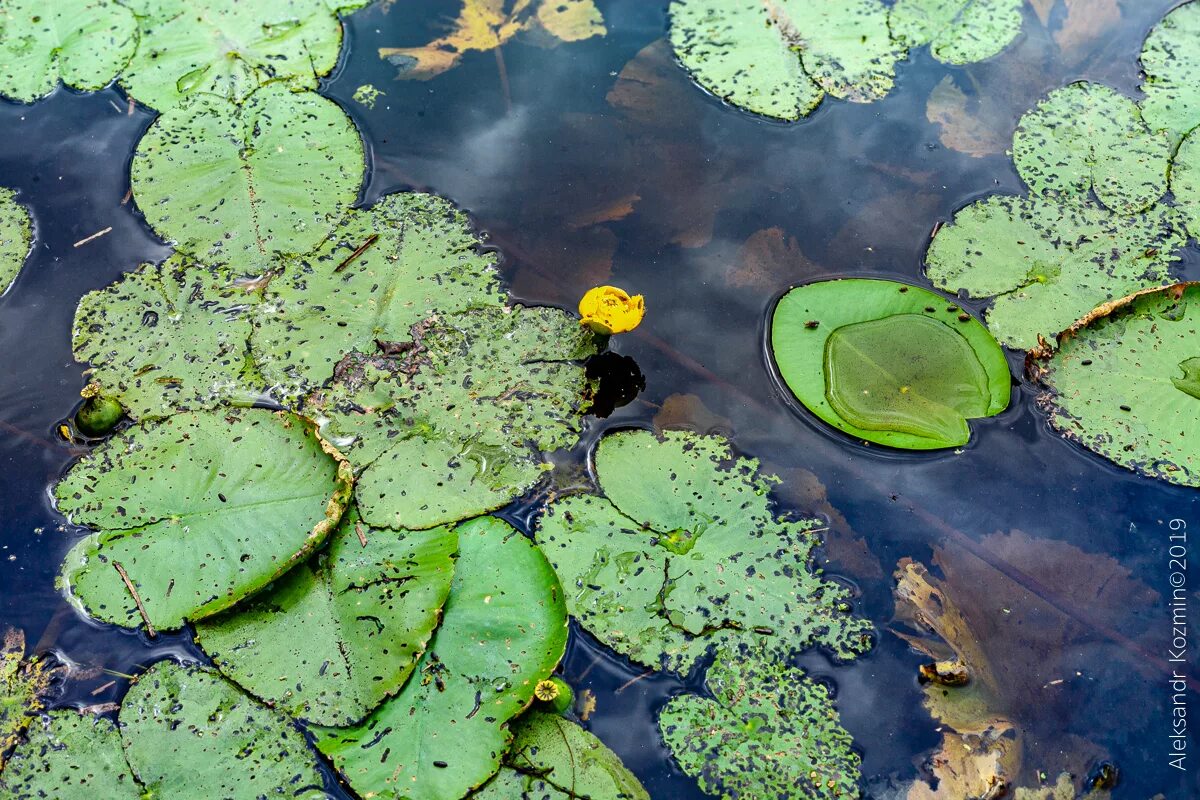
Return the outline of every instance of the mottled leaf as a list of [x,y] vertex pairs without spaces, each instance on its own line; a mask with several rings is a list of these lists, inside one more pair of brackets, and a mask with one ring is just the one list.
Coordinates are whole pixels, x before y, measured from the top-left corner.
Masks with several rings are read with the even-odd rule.
[[1023,0],[897,0],[890,12],[889,21],[893,37],[911,48],[928,44],[932,55],[940,61],[952,64],[965,64],[980,61],[997,55],[1013,41],[1021,30]]
[[32,718],[42,707],[41,697],[47,690],[53,674],[37,656],[25,659],[25,640],[23,632],[5,625],[0,643],[0,766],[4,765],[3,756],[16,742]]
[[32,235],[32,228],[29,212],[15,200],[15,192],[0,186],[0,296],[10,289],[30,252]]
[[134,778],[125,757],[119,731],[111,720],[69,710],[58,710],[32,721],[25,740],[15,751],[0,776],[0,793],[8,800],[31,800],[49,798],[102,798],[106,800],[142,800],[143,791]]
[[1193,131],[1181,143],[1176,153],[1172,166],[1171,177],[1171,188],[1193,238],[1200,238],[1200,133]]
[[1200,3],[1189,2],[1180,5],[1170,13],[1151,31],[1143,47],[1140,60],[1145,79],[1141,87],[1146,96],[1142,103],[1142,112],[1147,123],[1156,131],[1167,131],[1176,142],[1200,123],[1200,85],[1195,78],[1200,72]]
[[227,414],[178,414],[156,423],[143,423],[106,442],[75,464],[54,490],[59,509],[75,523],[100,529],[77,544],[65,559],[62,579],[75,600],[97,619],[136,628],[143,620],[117,565],[121,564],[155,628],[174,628],[221,611],[270,583],[308,556],[327,537],[340,518],[350,491],[348,470],[327,453],[305,420],[260,409]]

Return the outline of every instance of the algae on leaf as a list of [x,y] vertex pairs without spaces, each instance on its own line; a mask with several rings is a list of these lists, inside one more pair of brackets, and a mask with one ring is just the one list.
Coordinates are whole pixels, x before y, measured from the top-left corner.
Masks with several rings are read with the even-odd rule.
[[1145,120],[1156,131],[1166,131],[1176,142],[1200,123],[1200,85],[1195,78],[1200,72],[1200,2],[1186,2],[1174,9],[1151,31],[1144,44],[1140,59],[1145,78],[1141,88],[1146,95],[1141,105]]
[[134,52],[137,42],[135,18],[128,8],[115,0],[51,0],[6,0],[0,7],[0,95],[22,102],[31,102],[51,92],[60,82],[72,88],[88,91],[98,90],[109,84],[125,66]]
[[32,721],[25,739],[16,749],[0,774],[0,793],[8,800],[32,800],[44,798],[83,797],[107,800],[140,800],[146,795],[135,779],[126,760],[118,727],[109,719],[67,709],[53,711]]
[[47,690],[53,675],[37,657],[25,658],[25,640],[23,632],[17,629],[5,626],[0,644],[0,766],[4,765],[3,756],[17,741],[35,714],[42,708],[41,697]]
[[1013,136],[1013,157],[1018,172],[1034,194],[1044,194],[1065,201],[1087,201],[1088,192],[1093,189],[1101,202],[1115,213],[1126,215],[1142,212],[1154,205],[1165,193],[1172,145],[1164,133],[1151,133],[1135,101],[1101,84],[1078,82],[1056,90],[1023,116]]
[[437,623],[450,589],[458,540],[456,532],[443,526],[426,531],[375,530],[364,525],[353,510],[346,514],[327,551],[312,564],[295,567],[265,592],[227,612],[197,623],[196,639],[221,672],[275,708],[317,724],[337,726],[355,724],[405,684]]
[[23,205],[18,203],[12,190],[0,186],[0,295],[6,293],[11,287],[30,252],[32,235],[30,215]]
[[263,382],[249,364],[248,340],[252,329],[246,315],[258,297],[238,285],[225,270],[211,270],[175,254],[159,266],[146,264],[109,286],[83,296],[77,308],[72,335],[75,359],[91,364],[90,377],[100,385],[105,395],[120,402],[133,418],[147,420],[182,411],[208,410],[226,402],[249,405],[260,395]]
[[1097,306],[1148,287],[1170,283],[1170,269],[1178,259],[1174,252],[1187,243],[1177,210],[1160,204],[1144,213],[1123,217],[1085,200],[1066,203],[1040,197],[1020,197],[996,195],[977,202],[956,213],[953,223],[937,229],[926,255],[927,277],[938,287],[951,292],[965,291],[974,298],[995,297],[984,317],[994,337],[1010,348],[1029,349],[1037,347],[1040,338],[1050,339]]
[[215,95],[199,94],[180,105],[164,111],[139,142],[131,165],[133,194],[151,227],[180,251],[211,267],[224,267],[239,275],[260,275],[277,266],[283,257],[310,253],[329,235],[357,196],[365,167],[362,141],[348,115],[332,101],[312,92],[293,92],[285,82],[273,82],[256,91],[240,105]]
[[156,628],[178,628],[187,620],[197,620],[227,608],[283,575],[320,545],[336,525],[351,491],[348,469],[328,453],[308,423],[292,415],[259,410],[225,413],[181,413],[156,423],[143,423],[108,441],[76,463],[54,489],[59,509],[75,523],[100,529],[77,544],[64,560],[62,579],[73,598],[94,618],[133,628],[145,621]]
[[150,797],[226,798],[230,800],[257,800],[268,797],[286,797],[298,800],[323,800],[327,798],[317,760],[299,729],[286,716],[259,703],[211,670],[165,661],[157,663],[136,679],[122,703],[119,716],[126,755],[131,769]]
[[1011,391],[1011,380],[1004,354],[985,328],[952,301],[918,287],[882,280],[848,279],[819,282],[795,287],[779,301],[771,321],[771,350],[781,377],[800,402],[822,420],[855,437],[892,447],[922,450],[961,446],[970,439],[968,419],[992,416],[1007,408]]
[[406,686],[360,724],[347,728],[314,728],[318,748],[331,758],[350,786],[361,796],[415,800],[457,800],[495,775],[511,736],[505,725],[532,701],[536,684],[548,676],[563,655],[567,637],[566,614],[560,585],[545,558],[528,539],[498,518],[483,517],[458,525],[459,557],[442,622]]
[[1061,336],[1057,348],[1044,354],[1038,380],[1050,390],[1039,399],[1053,426],[1068,438],[1130,470],[1179,485],[1200,487],[1200,392],[1197,388],[1196,366],[1200,353],[1200,284],[1190,283],[1139,294],[1100,310],[1093,317]]
[[772,478],[757,475],[758,462],[734,456],[725,439],[678,432],[625,431],[603,437],[597,449],[596,468],[605,497],[574,495],[552,502],[537,528],[536,538],[564,584],[568,609],[589,632],[613,649],[648,667],[687,672],[711,645],[731,641],[766,641],[782,653],[820,645],[847,659],[870,648],[870,623],[851,614],[845,589],[810,572],[809,563],[819,538],[813,520],[791,521],[776,519],[767,496]]
[[836,800],[856,796],[861,757],[854,751],[851,737],[841,726],[829,689],[768,653],[751,647],[721,649],[705,678],[713,698],[682,694],[671,699],[660,714],[659,725],[666,743],[684,772],[696,778],[705,793],[729,800],[754,797],[784,797],[811,800]]
[[952,64],[965,64],[984,60],[1001,53],[1021,31],[1024,0],[897,0],[890,10],[889,21],[893,37],[911,48],[929,44],[931,54],[940,61]]

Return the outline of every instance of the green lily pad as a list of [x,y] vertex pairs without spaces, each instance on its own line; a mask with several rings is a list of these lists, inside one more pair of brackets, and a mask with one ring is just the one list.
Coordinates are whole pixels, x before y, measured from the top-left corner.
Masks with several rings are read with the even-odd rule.
[[1088,191],[1094,189],[1101,202],[1115,212],[1126,215],[1144,211],[1154,205],[1165,193],[1172,145],[1164,133],[1151,133],[1135,101],[1101,84],[1078,82],[1056,90],[1021,118],[1013,138],[1013,156],[1016,168],[1033,193],[1051,195],[1066,200],[1086,200]]
[[415,529],[451,522],[501,507],[529,489],[548,467],[541,453],[574,446],[580,433],[589,384],[581,361],[596,351],[596,337],[559,309],[496,306],[432,318],[413,327],[413,338],[402,347],[392,344],[374,356],[351,355],[338,366],[339,383],[314,397],[308,407],[330,420],[322,432],[344,452],[359,474],[355,492],[363,518],[374,526]]
[[0,295],[6,293],[11,287],[30,252],[32,233],[31,218],[25,207],[17,202],[13,191],[0,186]]
[[1039,381],[1049,390],[1038,402],[1045,408],[1054,427],[1073,440],[1104,457],[1138,473],[1184,486],[1200,486],[1200,389],[1196,375],[1200,356],[1200,284],[1191,283],[1141,294],[1120,303],[1062,337],[1056,350],[1045,358]]
[[965,291],[973,298],[995,297],[984,317],[993,335],[1008,348],[1029,349],[1038,346],[1039,338],[1051,339],[1097,306],[1145,288],[1171,283],[1170,269],[1178,259],[1175,251],[1187,244],[1180,216],[1175,209],[1160,205],[1144,213],[1125,217],[1086,201],[1061,203],[1045,198],[996,195],[977,202],[956,213],[953,223],[938,229],[926,254],[927,277],[938,287],[951,292]]
[[738,107],[771,117],[794,121],[816,109],[825,94],[857,102],[869,102],[885,96],[894,83],[894,63],[905,55],[905,47],[893,41],[888,29],[888,9],[878,0],[777,0],[769,4],[756,0],[673,0],[670,7],[672,45],[679,59],[700,85]]
[[1200,123],[1200,87],[1195,79],[1200,72],[1200,3],[1187,2],[1174,9],[1151,31],[1144,44],[1140,59],[1145,78],[1141,88],[1146,95],[1141,105],[1145,120],[1156,131],[1167,131],[1176,142]]
[[1194,131],[1180,143],[1172,165],[1171,187],[1176,201],[1185,219],[1188,228],[1194,238],[1200,238],[1200,134]]
[[256,91],[240,106],[215,95],[199,94],[182,104],[165,110],[139,142],[131,166],[134,198],[156,232],[182,252],[212,267],[225,267],[239,275],[257,275],[272,269],[283,257],[311,253],[330,233],[357,196],[364,171],[363,145],[353,124],[339,106],[314,92],[294,92],[283,82],[273,82]]
[[259,409],[221,415],[185,413],[140,425],[108,441],[76,463],[54,490],[59,509],[75,523],[100,529],[76,545],[65,560],[62,577],[73,598],[98,620],[136,628],[143,620],[117,565],[124,570],[143,604],[150,623],[157,628],[175,628],[225,609],[283,575],[320,545],[337,524],[350,492],[350,479],[345,466],[326,453],[309,424],[297,417]]
[[35,657],[25,659],[25,640],[23,632],[5,625],[0,643],[0,768],[4,765],[3,755],[15,744],[32,718],[42,707],[41,697],[49,687],[54,672],[45,669],[44,663]]
[[459,525],[459,556],[450,595],[444,608],[443,621],[413,675],[401,691],[360,724],[350,728],[313,728],[319,749],[330,757],[352,788],[362,796],[416,800],[457,800],[495,775],[511,736],[506,724],[531,702],[536,684],[548,676],[563,655],[567,638],[566,613],[561,589],[552,569],[531,541],[502,521],[488,516]]
[[768,655],[743,648],[739,651],[720,650],[705,679],[713,698],[682,694],[669,700],[658,721],[665,741],[684,772],[696,778],[705,793],[728,800],[753,797],[792,797],[813,800],[838,800],[859,795],[860,756],[852,749],[852,739],[841,726],[827,687]]
[[319,724],[338,726],[356,723],[405,684],[437,623],[450,589],[458,540],[456,532],[445,527],[400,533],[365,527],[353,510],[346,514],[327,551],[313,564],[296,567],[265,592],[229,611],[196,624],[197,641],[223,673],[275,708]]
[[658,437],[648,431],[625,431],[603,437],[596,452],[596,469],[605,497],[574,495],[553,502],[540,522],[535,536],[567,589],[567,609],[586,629],[611,648],[648,667],[687,672],[711,645],[731,641],[767,641],[783,653],[820,645],[845,659],[869,649],[870,623],[851,614],[845,589],[812,573],[808,565],[818,541],[815,520],[787,521],[776,519],[767,496],[772,478],[758,475],[758,461],[733,456],[726,439],[670,430]]
[[17,747],[0,776],[0,791],[7,800],[33,800],[41,798],[74,797],[103,798],[107,800],[141,800],[144,796],[126,761],[119,732],[112,720],[61,709],[32,721],[24,742]]
[[633,774],[626,769],[617,756],[595,737],[578,725],[555,714],[530,711],[512,724],[513,741],[500,772],[482,788],[471,796],[477,800],[513,800],[517,798],[536,798],[540,800],[574,800],[581,797],[590,800],[649,800],[649,795]]
[[373,352],[376,341],[391,342],[408,340],[412,326],[438,312],[449,313],[469,308],[501,305],[504,300],[496,272],[497,254],[485,252],[466,215],[442,198],[420,192],[387,195],[368,210],[353,210],[334,235],[309,258],[300,259],[268,283],[264,303],[256,313],[253,347],[257,362],[279,396],[296,398],[330,380],[336,363],[350,351]]
[[965,64],[984,60],[1001,53],[1021,31],[1024,0],[897,0],[890,13],[889,21],[893,37],[911,48],[928,44],[932,55],[939,61],[952,64]]
[[996,415],[1008,406],[1012,383],[1004,354],[987,330],[954,302],[924,289],[884,280],[850,279],[819,282],[793,288],[778,303],[771,322],[771,349],[781,377],[802,404],[822,420],[857,438],[893,447],[920,450],[960,446],[969,440],[968,419]]
[[139,676],[122,702],[120,717],[126,756],[135,775],[151,797],[219,797],[231,800],[257,800],[268,797],[324,800],[323,781],[313,754],[299,729],[281,713],[265,707],[210,670],[161,661]]
[[222,270],[209,270],[175,254],[160,266],[146,264],[107,287],[84,295],[77,308],[73,334],[74,357],[91,365],[91,378],[101,385],[104,395],[120,402],[135,419],[153,419],[184,410],[204,410],[225,403],[249,405],[261,394],[263,382],[248,363],[250,326],[246,313],[258,296],[236,286],[230,275]]
[[134,52],[137,42],[135,18],[130,10],[114,0],[79,0],[75,2],[44,3],[37,0],[6,0],[0,10],[0,95],[22,102],[31,102],[50,93],[60,81],[69,87],[86,91],[98,90],[108,85],[125,66]]
[[315,89],[336,64],[343,32],[334,10],[323,0],[261,0],[251,3],[234,0],[155,0],[139,3],[138,34],[141,42],[120,81],[131,97],[163,112],[198,94],[212,94],[239,103],[267,81],[282,79],[297,88]]

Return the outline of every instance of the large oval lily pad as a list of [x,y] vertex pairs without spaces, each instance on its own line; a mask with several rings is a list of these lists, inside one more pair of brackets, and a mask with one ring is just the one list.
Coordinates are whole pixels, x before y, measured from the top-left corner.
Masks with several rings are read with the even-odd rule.
[[672,698],[661,713],[659,724],[665,741],[684,772],[696,778],[705,793],[728,800],[753,797],[804,798],[808,800],[838,800],[857,796],[861,760],[848,733],[842,728],[828,688],[770,655],[746,648],[720,650],[705,679],[712,698],[687,694]]
[[75,2],[42,2],[38,0],[6,0],[0,8],[0,95],[22,102],[31,102],[51,92],[60,82],[75,89],[89,91],[101,89],[112,81],[133,55],[137,42],[135,18],[128,8],[114,0],[79,0]]
[[28,211],[15,200],[15,192],[0,186],[0,295],[6,293],[11,287],[30,252],[32,233],[31,221]]
[[327,798],[315,756],[302,734],[288,718],[254,700],[211,670],[165,661],[156,664],[136,679],[122,703],[120,717],[126,755],[133,772],[151,797],[226,798],[230,800],[258,800],[269,797],[320,800]]
[[139,600],[151,626],[172,629],[223,610],[267,585],[307,557],[335,528],[351,490],[348,468],[328,454],[308,423],[297,417],[258,409],[226,414],[181,414],[138,426],[106,442],[78,462],[54,489],[58,508],[75,523],[100,529],[74,547],[63,565],[63,579],[72,596],[93,618],[134,628],[144,621],[137,605]]
[[350,118],[335,103],[313,92],[293,92],[285,82],[273,82],[254,92],[241,106],[215,95],[201,94],[163,112],[139,142],[132,163],[132,188],[136,201],[155,231],[180,251],[212,267],[224,266],[241,275],[262,274],[278,264],[282,257],[310,253],[330,233],[357,196],[365,165],[361,140]]
[[752,112],[787,120],[796,120],[815,109],[825,95],[866,103],[886,95],[894,83],[894,63],[904,56],[905,48],[893,41],[888,29],[887,8],[878,0],[673,0],[670,7],[672,44],[679,59],[701,85],[723,99]]
[[1129,469],[1176,484],[1200,487],[1200,284],[1190,283],[1143,293],[1101,309],[1062,335],[1056,349],[1043,355],[1040,381],[1049,391],[1038,400],[1054,426],[1068,438]]
[[1140,59],[1145,78],[1141,88],[1146,95],[1141,104],[1145,119],[1155,131],[1167,131],[1176,141],[1200,124],[1200,86],[1195,78],[1200,72],[1200,2],[1187,2],[1172,11],[1151,31],[1144,44]]
[[1116,215],[1094,203],[1084,201],[1061,203],[1049,198],[996,195],[977,202],[957,212],[952,224],[938,228],[926,255],[927,276],[936,286],[950,292],[965,291],[974,298],[996,297],[984,315],[991,333],[1005,346],[1021,349],[1035,348],[1041,338],[1050,339],[1097,306],[1147,287],[1171,283],[1170,270],[1178,259],[1176,251],[1187,243],[1180,215],[1175,209],[1160,204],[1144,213],[1126,217]]
[[84,296],[77,307],[73,333],[74,357],[91,365],[91,378],[100,385],[105,395],[119,401],[135,419],[153,419],[179,411],[209,409],[226,402],[249,405],[261,394],[263,381],[248,363],[250,326],[246,313],[258,297],[235,285],[229,273],[200,266],[176,254],[159,266],[146,264],[107,287]]
[[274,707],[318,724],[338,726],[356,723],[405,684],[437,623],[450,589],[458,536],[446,527],[399,533],[368,528],[353,510],[345,516],[328,549],[315,563],[296,567],[265,592],[227,612],[197,623],[197,641],[222,672]]
[[511,736],[506,724],[531,701],[537,682],[548,676],[563,654],[567,638],[566,615],[560,584],[545,559],[529,540],[501,520],[489,517],[470,521],[458,527],[460,553],[441,624],[415,672],[402,691],[354,728],[314,728],[319,749],[331,758],[352,788],[362,796],[416,800],[457,800],[495,775]]
[[767,497],[772,478],[758,475],[758,461],[735,457],[725,439],[680,432],[625,431],[603,437],[597,449],[596,468],[605,497],[576,494],[551,503],[535,534],[564,585],[568,610],[586,629],[611,648],[646,666],[687,672],[711,645],[731,640],[768,642],[781,653],[821,645],[845,659],[869,649],[869,623],[851,614],[845,589],[812,573],[808,565],[818,541],[815,520],[781,521],[774,516]]
[[1152,207],[1166,192],[1171,143],[1164,133],[1151,133],[1135,101],[1103,85],[1079,81],[1056,90],[1023,116],[1013,137],[1013,158],[1019,174],[1035,194],[1052,194],[1064,199],[1085,199],[1092,188],[1105,206],[1120,214],[1134,214]]
[[953,64],[965,64],[980,61],[998,54],[1014,40],[1021,30],[1023,0],[897,0],[890,10],[889,22],[892,34],[896,39],[912,48],[929,44],[931,54],[940,61]]
[[63,797],[100,798],[107,800],[143,800],[144,792],[135,779],[125,758],[120,733],[111,719],[59,709],[32,721],[24,742],[18,746],[0,774],[0,792],[6,800],[38,800]]
[[883,280],[850,279],[814,283],[793,288],[779,302],[771,319],[771,350],[782,379],[806,408],[828,423],[853,436],[892,447],[921,450],[960,446],[969,440],[968,419],[996,415],[1007,407],[1011,391],[1011,378],[1003,352],[983,326],[951,300],[916,287]]

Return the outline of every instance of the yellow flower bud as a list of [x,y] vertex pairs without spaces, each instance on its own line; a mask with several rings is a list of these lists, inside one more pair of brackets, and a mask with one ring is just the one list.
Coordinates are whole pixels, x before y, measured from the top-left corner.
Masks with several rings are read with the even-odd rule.
[[587,325],[595,332],[604,335],[618,334],[634,330],[644,317],[644,298],[640,295],[631,296],[621,289],[613,286],[600,286],[590,290],[584,295],[579,304],[581,323]]

